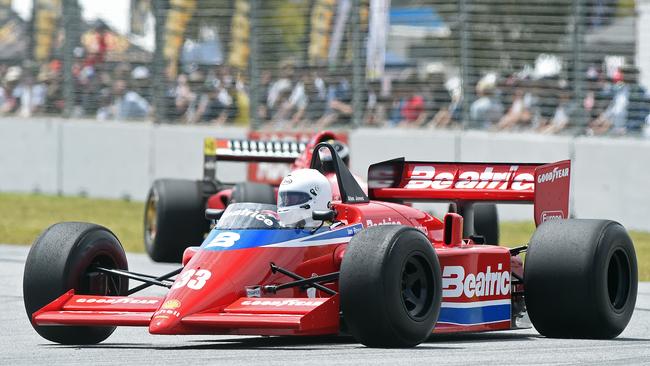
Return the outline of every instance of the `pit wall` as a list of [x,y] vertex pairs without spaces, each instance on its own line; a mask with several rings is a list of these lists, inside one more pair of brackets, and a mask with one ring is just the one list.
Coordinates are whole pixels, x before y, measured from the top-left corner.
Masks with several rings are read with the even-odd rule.
[[[203,137],[243,138],[247,135],[245,129],[196,126],[155,125],[151,123],[76,121],[56,119],[6,119],[0,119],[0,192],[34,192],[107,198],[124,198],[144,200],[151,182],[158,178],[175,178],[198,179],[202,176]],[[629,228],[650,231],[650,140],[546,136],[530,134],[496,133],[473,131],[444,131],[359,129],[350,132],[351,166],[354,172],[365,177],[368,164],[401,156],[411,160],[448,161],[467,161],[548,162],[566,159],[573,160],[571,213],[580,218],[606,218],[619,221]],[[246,176],[245,163],[218,163],[218,179],[228,182],[242,181]],[[503,220],[532,220],[532,205],[499,205],[499,213]],[[419,205],[442,214],[446,205]]]

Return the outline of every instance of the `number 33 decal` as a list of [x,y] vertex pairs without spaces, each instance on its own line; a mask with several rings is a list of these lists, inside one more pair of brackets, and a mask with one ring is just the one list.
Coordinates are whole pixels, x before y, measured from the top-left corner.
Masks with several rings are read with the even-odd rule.
[[190,269],[182,274],[180,278],[179,278],[171,288],[176,289],[181,288],[186,286],[191,289],[195,290],[199,290],[204,287],[205,283],[211,276],[211,272],[207,270],[203,269],[198,270]]

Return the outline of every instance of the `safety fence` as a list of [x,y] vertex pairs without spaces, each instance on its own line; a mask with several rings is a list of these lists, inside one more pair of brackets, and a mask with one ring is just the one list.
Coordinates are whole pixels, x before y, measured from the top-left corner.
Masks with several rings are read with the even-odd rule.
[[[272,129],[383,127],[392,126],[438,129],[473,129],[528,131],[549,134],[639,134],[646,127],[650,104],[645,88],[650,85],[650,0],[164,0],[131,0],[128,13],[90,21],[83,16],[92,7],[111,7],[110,3],[72,0],[33,0],[31,15],[24,19],[13,12],[10,0],[0,2],[0,114],[27,116],[47,114],[103,120],[145,119],[178,124],[237,126]],[[115,25],[128,18],[121,30]]]

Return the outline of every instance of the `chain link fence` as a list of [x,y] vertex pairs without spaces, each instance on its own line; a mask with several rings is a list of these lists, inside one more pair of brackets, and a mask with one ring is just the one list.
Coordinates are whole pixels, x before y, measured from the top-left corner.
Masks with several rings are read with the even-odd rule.
[[251,126],[255,129],[310,129],[362,127],[445,128],[536,131],[542,133],[595,134],[641,134],[646,126],[650,103],[646,89],[650,84],[650,1],[646,0],[276,0],[130,0],[126,32],[114,29],[115,19],[88,20],[83,17],[84,7],[111,5],[78,0],[33,0],[31,16],[22,18],[12,10],[12,1],[0,0],[0,113],[7,115],[52,115],[103,120],[153,120],[161,123]]

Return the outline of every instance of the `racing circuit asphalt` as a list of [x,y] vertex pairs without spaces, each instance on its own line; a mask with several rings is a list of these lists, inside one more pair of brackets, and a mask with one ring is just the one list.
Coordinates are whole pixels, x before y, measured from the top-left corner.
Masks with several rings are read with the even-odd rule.
[[[43,339],[31,328],[24,310],[22,295],[22,276],[28,246],[0,245],[0,365],[42,364],[59,365],[109,364],[114,365],[196,365],[237,364],[250,366],[259,364],[300,365],[342,364],[351,365],[365,364],[488,365],[575,365],[579,364],[630,365],[650,365],[650,283],[641,283],[634,315],[626,330],[616,340],[572,340],[548,339],[540,336],[534,329],[448,336],[432,336],[428,341],[413,349],[369,349],[347,337],[320,337],[316,338],[233,336],[152,336],[143,328],[120,328],[100,345],[82,347],[57,345]],[[129,254],[129,268],[137,272],[161,274],[174,269],[174,265],[154,264],[143,254]]]

